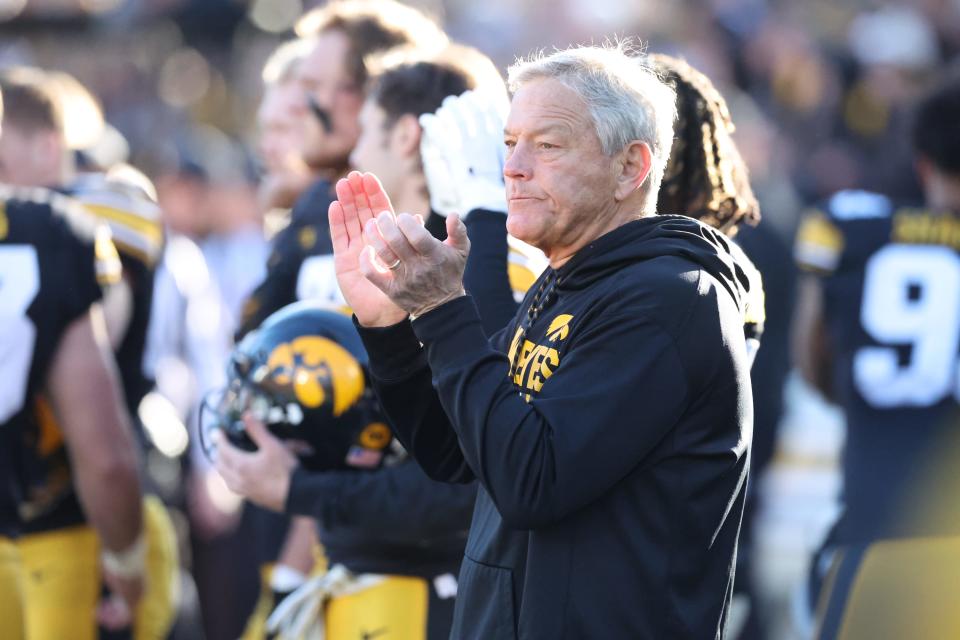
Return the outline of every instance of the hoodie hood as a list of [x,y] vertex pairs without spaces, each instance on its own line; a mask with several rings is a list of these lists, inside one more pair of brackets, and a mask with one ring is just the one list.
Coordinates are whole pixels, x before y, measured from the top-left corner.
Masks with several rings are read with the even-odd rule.
[[557,288],[573,290],[584,288],[618,270],[639,261],[670,255],[682,258],[702,268],[715,277],[730,294],[742,312],[745,306],[751,282],[743,268],[733,256],[731,242],[720,232],[694,219],[677,215],[654,215],[629,222],[602,236],[584,247],[555,273]]

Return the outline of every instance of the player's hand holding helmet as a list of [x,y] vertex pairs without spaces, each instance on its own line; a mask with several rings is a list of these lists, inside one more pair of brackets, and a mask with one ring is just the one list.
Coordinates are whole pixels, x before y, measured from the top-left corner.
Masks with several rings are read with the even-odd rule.
[[[314,471],[379,468],[391,452],[392,435],[382,418],[374,393],[367,383],[367,355],[351,321],[341,313],[318,303],[302,302],[288,306],[267,318],[259,328],[244,338],[236,347],[229,362],[227,387],[204,403],[200,423],[205,450],[213,456],[230,487],[258,501],[247,489],[254,483],[268,484],[274,476],[289,476],[297,462],[306,469]],[[218,431],[223,452],[215,453],[211,435]],[[283,507],[272,500],[270,508]]]
[[505,96],[490,90],[470,90],[461,95],[446,98],[436,113],[419,116],[423,131],[420,150],[432,209],[443,216],[457,212],[464,219],[471,210],[482,209],[506,213],[507,209],[503,176],[505,149],[503,142],[503,128],[509,106]]

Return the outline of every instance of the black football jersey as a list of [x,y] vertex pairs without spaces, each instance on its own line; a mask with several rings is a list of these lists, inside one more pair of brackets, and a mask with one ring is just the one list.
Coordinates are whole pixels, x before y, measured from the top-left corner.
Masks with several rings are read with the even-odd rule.
[[822,209],[809,212],[799,228],[795,253],[800,268],[821,278],[824,320],[833,361],[834,392],[847,418],[847,438],[843,458],[844,514],[836,535],[849,541],[898,534],[911,524],[903,520],[929,466],[937,459],[938,450],[949,443],[955,429],[960,389],[958,370],[960,345],[960,213],[953,211],[935,211],[922,207],[902,206],[881,195],[862,191],[842,191],[831,198]]
[[[85,174],[65,191],[99,222],[108,227],[122,266],[122,277],[129,287],[132,297],[132,313],[125,333],[114,354],[120,376],[126,406],[131,416],[136,417],[139,403],[154,384],[144,373],[142,363],[152,298],[154,267],[162,249],[163,236],[159,207],[141,190],[120,181],[109,179],[104,174]],[[35,400],[34,413],[36,429],[26,432],[22,463],[26,480],[26,495],[20,509],[24,533],[53,530],[82,523],[85,519],[72,482],[72,470],[60,427],[40,393]],[[136,434],[145,442],[145,435],[139,429]]]
[[69,324],[87,311],[101,296],[101,285],[120,278],[120,264],[108,230],[98,225],[73,202],[64,196],[40,189],[17,189],[0,186],[0,379],[4,381],[0,394],[0,534],[11,535],[18,530],[18,506],[23,498],[24,480],[20,448],[23,438],[36,431],[35,399],[41,391],[61,335]]

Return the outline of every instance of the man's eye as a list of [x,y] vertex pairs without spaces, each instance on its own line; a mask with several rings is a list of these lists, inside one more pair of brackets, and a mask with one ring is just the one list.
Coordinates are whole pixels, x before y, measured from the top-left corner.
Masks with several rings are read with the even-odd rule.
[[516,144],[517,143],[513,140],[506,140],[505,139],[504,144],[507,148],[513,148]]
[[546,142],[542,142],[538,143],[539,148],[546,150],[548,150],[556,148],[556,145]]

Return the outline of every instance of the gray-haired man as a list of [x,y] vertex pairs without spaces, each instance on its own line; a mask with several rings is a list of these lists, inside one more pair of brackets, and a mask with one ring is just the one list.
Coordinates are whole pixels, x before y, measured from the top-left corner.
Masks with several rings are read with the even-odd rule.
[[374,176],[353,174],[338,186],[339,202],[331,204],[330,219],[340,285],[354,311],[370,355],[374,386],[401,440],[431,476],[456,483],[478,478],[481,485],[463,566],[453,632],[454,638],[701,638],[722,636],[732,587],[734,557],[745,492],[753,411],[743,330],[743,287],[723,236],[688,218],[656,215],[654,202],[671,144],[674,96],[654,75],[619,48],[577,48],[515,65],[510,71],[513,102],[505,128],[508,231],[542,250],[551,262],[508,327],[488,340],[460,280],[469,245],[459,219],[448,217],[448,241],[436,242],[410,214],[395,215]]

